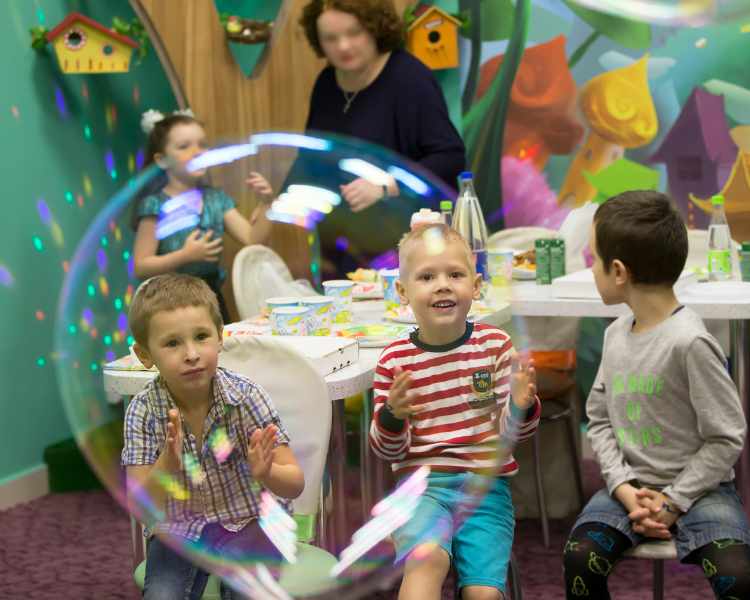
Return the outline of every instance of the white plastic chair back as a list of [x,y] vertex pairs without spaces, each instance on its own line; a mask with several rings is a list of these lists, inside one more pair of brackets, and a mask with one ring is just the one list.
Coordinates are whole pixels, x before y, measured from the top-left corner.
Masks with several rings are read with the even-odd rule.
[[[547,317],[526,317],[515,319],[503,327],[511,337],[514,345],[519,349],[551,350],[564,349],[575,347],[578,331],[579,318]],[[492,234],[488,240],[488,249],[499,248],[510,248],[517,251],[527,251],[534,248],[534,241],[540,238],[547,239],[557,237],[560,233],[552,229],[533,226],[526,226],[506,229]],[[566,263],[570,261],[568,254],[569,245],[566,240]]]
[[243,335],[226,337],[220,357],[220,365],[244,375],[262,387],[268,394],[290,436],[290,446],[304,473],[305,479],[304,491],[293,503],[295,513],[314,515],[318,511],[321,485],[330,437],[332,408],[326,383],[307,358],[287,343],[269,336],[255,336]]
[[242,248],[235,256],[232,268],[232,282],[236,305],[241,320],[258,315],[265,304],[265,300],[271,297],[288,295],[287,287],[292,281],[292,276],[287,266],[281,257],[271,249],[262,245],[250,245]]
[[554,238],[558,234],[555,230],[542,227],[530,226],[510,228],[493,233],[488,240],[488,249],[503,248],[509,248],[519,251],[527,251],[533,249],[535,240],[541,238]]

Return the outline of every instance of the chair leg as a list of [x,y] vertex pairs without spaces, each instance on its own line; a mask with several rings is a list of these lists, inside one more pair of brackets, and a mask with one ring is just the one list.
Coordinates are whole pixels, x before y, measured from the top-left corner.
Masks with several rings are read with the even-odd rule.
[[653,600],[663,600],[664,592],[664,560],[653,560]]
[[543,541],[545,548],[549,548],[549,526],[546,508],[546,500],[543,487],[540,459],[541,450],[540,447],[540,439],[539,432],[533,436],[533,443],[532,448],[534,473],[536,484],[536,489],[539,511],[539,515],[542,525]]
[[515,557],[513,553],[511,553],[509,564],[507,584],[506,589],[510,594],[510,600],[522,600],[523,598],[522,590],[520,580],[520,575]]
[[372,471],[372,457],[369,446],[369,440],[370,416],[372,409],[372,397],[371,390],[363,391],[363,401],[359,420],[360,424],[360,437],[359,441],[360,459],[360,485],[362,514],[363,522],[368,522],[373,502],[371,488],[370,475]]
[[566,428],[573,459],[573,464],[580,506],[583,506],[584,498],[583,481],[581,459],[578,448],[578,440],[579,430],[575,411],[571,411],[570,415],[566,418]]

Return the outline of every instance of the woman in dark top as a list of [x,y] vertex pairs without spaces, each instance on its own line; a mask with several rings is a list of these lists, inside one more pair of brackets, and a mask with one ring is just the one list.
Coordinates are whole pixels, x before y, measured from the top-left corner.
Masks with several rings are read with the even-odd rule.
[[[453,188],[459,173],[465,168],[465,147],[450,119],[442,91],[430,69],[402,48],[404,28],[390,0],[311,0],[305,8],[300,22],[313,49],[330,63],[319,75],[312,92],[306,130],[351,136],[387,148],[415,162]],[[419,206],[398,206],[399,186],[393,178],[385,185],[356,178],[341,185],[338,191],[345,202],[320,224],[321,242],[325,256],[333,259],[340,271],[365,264],[376,255],[395,248],[395,243],[408,228],[410,213]],[[348,252],[342,249],[341,236],[347,238]]]

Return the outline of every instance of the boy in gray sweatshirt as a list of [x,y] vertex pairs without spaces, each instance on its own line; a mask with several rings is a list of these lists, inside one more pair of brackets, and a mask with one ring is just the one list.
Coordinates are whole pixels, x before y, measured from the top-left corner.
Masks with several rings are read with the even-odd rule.
[[601,365],[587,402],[588,434],[607,486],[592,497],[577,519],[564,550],[566,598],[608,599],[607,577],[625,549],[650,539],[674,539],[680,561],[701,565],[717,598],[750,599],[750,527],[735,488],[733,467],[743,447],[746,431],[746,419],[735,387],[728,374],[722,348],[706,330],[699,316],[679,303],[672,288],[684,268],[688,248],[686,226],[666,195],[652,191],[628,191],[607,201],[596,212],[590,238],[595,284],[605,304],[627,303],[633,314],[618,318],[606,331]]

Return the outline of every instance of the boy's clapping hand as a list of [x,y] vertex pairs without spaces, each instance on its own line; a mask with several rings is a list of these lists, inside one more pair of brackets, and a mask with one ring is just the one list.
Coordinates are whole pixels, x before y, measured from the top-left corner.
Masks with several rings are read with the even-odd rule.
[[405,371],[399,367],[395,367],[394,372],[395,377],[391,386],[386,404],[392,414],[399,419],[405,419],[424,410],[425,407],[415,406],[414,403],[418,396],[415,392],[410,391],[411,381],[411,371]]
[[525,410],[532,406],[535,401],[537,391],[536,384],[536,374],[532,360],[519,354],[515,354],[511,360],[511,397],[513,402],[518,409]]
[[168,471],[174,473],[179,472],[182,468],[182,459],[183,437],[182,423],[178,409],[170,409],[168,412],[167,435],[164,450],[164,468]]
[[273,454],[276,436],[278,430],[275,425],[269,425],[263,429],[256,429],[251,436],[248,448],[248,454],[252,477],[261,482],[269,475],[273,461]]

